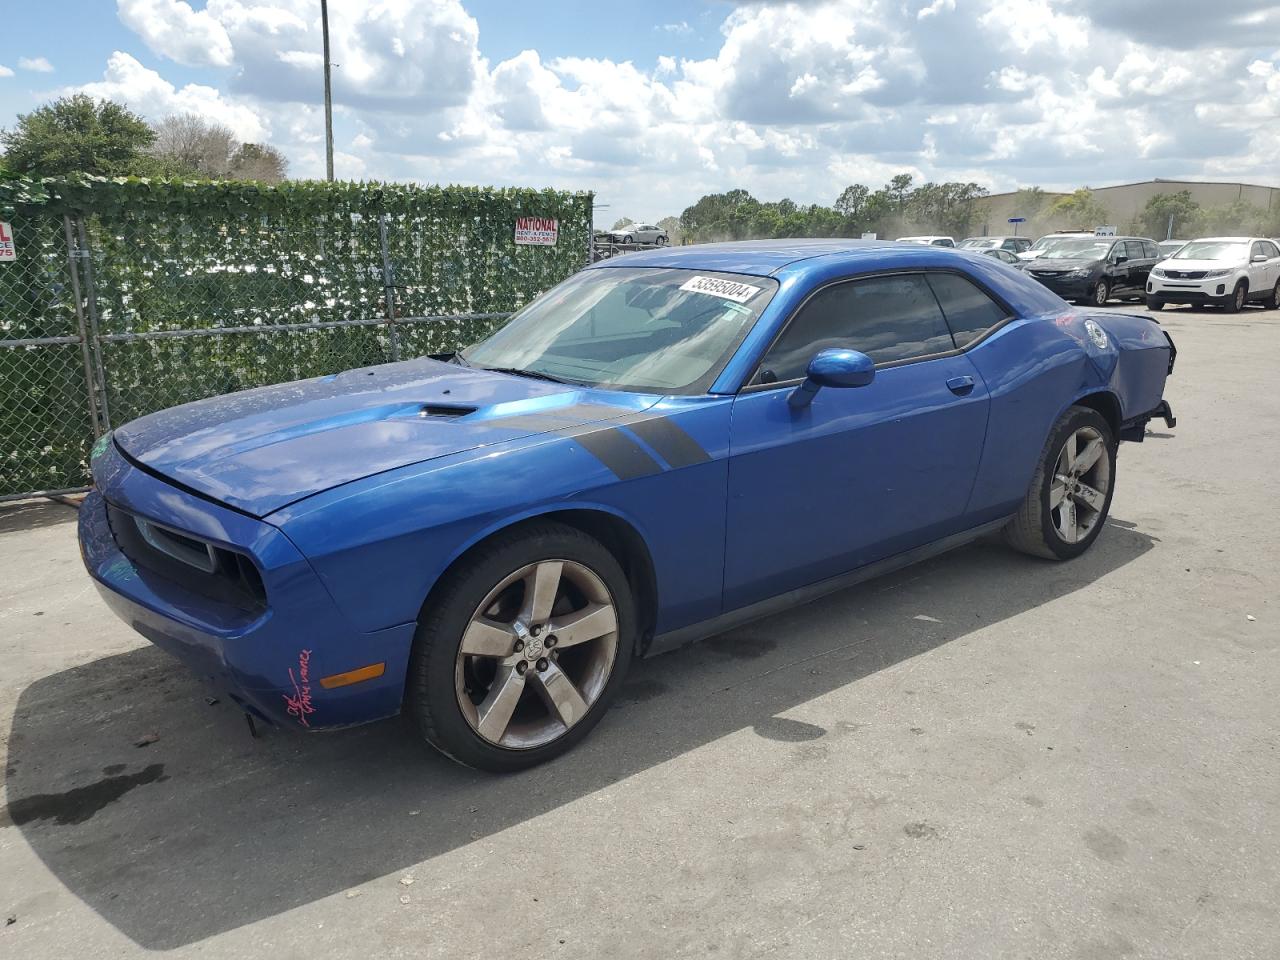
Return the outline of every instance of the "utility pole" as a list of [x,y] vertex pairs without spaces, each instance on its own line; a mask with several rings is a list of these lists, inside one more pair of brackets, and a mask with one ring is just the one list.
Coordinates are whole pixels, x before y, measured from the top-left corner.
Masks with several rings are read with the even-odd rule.
[[326,147],[326,179],[331,182],[334,180],[333,139],[330,50],[327,0],[320,0],[322,23],[325,125]]

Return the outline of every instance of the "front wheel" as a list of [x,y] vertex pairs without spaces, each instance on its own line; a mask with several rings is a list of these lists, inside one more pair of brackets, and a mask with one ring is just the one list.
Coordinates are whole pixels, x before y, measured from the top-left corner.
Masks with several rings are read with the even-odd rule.
[[1224,305],[1224,310],[1229,313],[1238,313],[1242,311],[1245,305],[1247,294],[1247,286],[1243,280],[1237,283],[1231,295]]
[[460,563],[434,593],[418,624],[406,693],[406,708],[424,739],[452,759],[469,766],[498,773],[520,770],[559,756],[583,738],[606,711],[626,673],[634,648],[635,614],[628,580],[614,556],[598,541],[576,529],[552,522],[537,522],[496,538]]
[[631,244],[633,241],[633,237],[630,235],[625,235],[623,239],[623,244]]
[[1099,535],[1107,517],[1114,489],[1116,465],[1116,443],[1109,424],[1100,414],[1090,408],[1071,406],[1059,420],[1050,434],[1023,504],[1005,529],[1006,540],[1015,548],[1030,554],[1051,559],[1071,559],[1084,553]]
[[1280,309],[1280,279],[1278,279],[1269,297],[1264,302],[1264,308],[1271,310]]
[[1147,297],[1146,300],[1146,307],[1149,311],[1158,312],[1164,309],[1165,305],[1164,301],[1155,298]]
[[1096,284],[1093,291],[1092,302],[1094,306],[1100,307],[1105,306],[1110,297],[1110,287],[1107,279],[1100,279]]

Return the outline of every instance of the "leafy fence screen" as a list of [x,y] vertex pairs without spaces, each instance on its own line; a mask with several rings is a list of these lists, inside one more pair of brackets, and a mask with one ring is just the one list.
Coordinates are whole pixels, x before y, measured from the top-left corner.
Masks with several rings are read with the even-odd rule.
[[[88,450],[96,434],[147,412],[217,394],[456,348],[481,338],[513,311],[584,265],[589,257],[592,196],[549,191],[312,183],[281,185],[127,181],[0,183],[0,222],[10,223],[17,253],[15,261],[0,260],[0,498],[83,486]],[[555,246],[515,245],[515,219],[524,216],[554,218],[560,228]]]

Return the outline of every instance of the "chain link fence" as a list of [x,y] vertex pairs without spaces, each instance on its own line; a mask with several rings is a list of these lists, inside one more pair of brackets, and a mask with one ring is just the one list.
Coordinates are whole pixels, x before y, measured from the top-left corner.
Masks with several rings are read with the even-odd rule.
[[[144,414],[204,397],[428,354],[449,352],[483,338],[515,310],[589,261],[591,197],[584,194],[319,184],[299,195],[243,185],[166,185],[163,194],[127,196],[135,184],[95,184],[103,192],[119,188],[99,210],[0,213],[14,233],[18,259],[0,265],[0,500],[82,488],[87,482],[87,455],[96,435]],[[515,216],[548,213],[560,221],[556,247],[517,246],[513,241]],[[183,190],[217,191],[214,202],[172,202]]]

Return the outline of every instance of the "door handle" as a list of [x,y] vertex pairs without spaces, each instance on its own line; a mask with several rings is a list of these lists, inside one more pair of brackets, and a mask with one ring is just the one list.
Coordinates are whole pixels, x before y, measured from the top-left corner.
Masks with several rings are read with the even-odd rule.
[[965,396],[972,392],[975,385],[975,381],[973,377],[968,375],[962,375],[950,379],[946,381],[947,387],[954,393],[959,396]]

